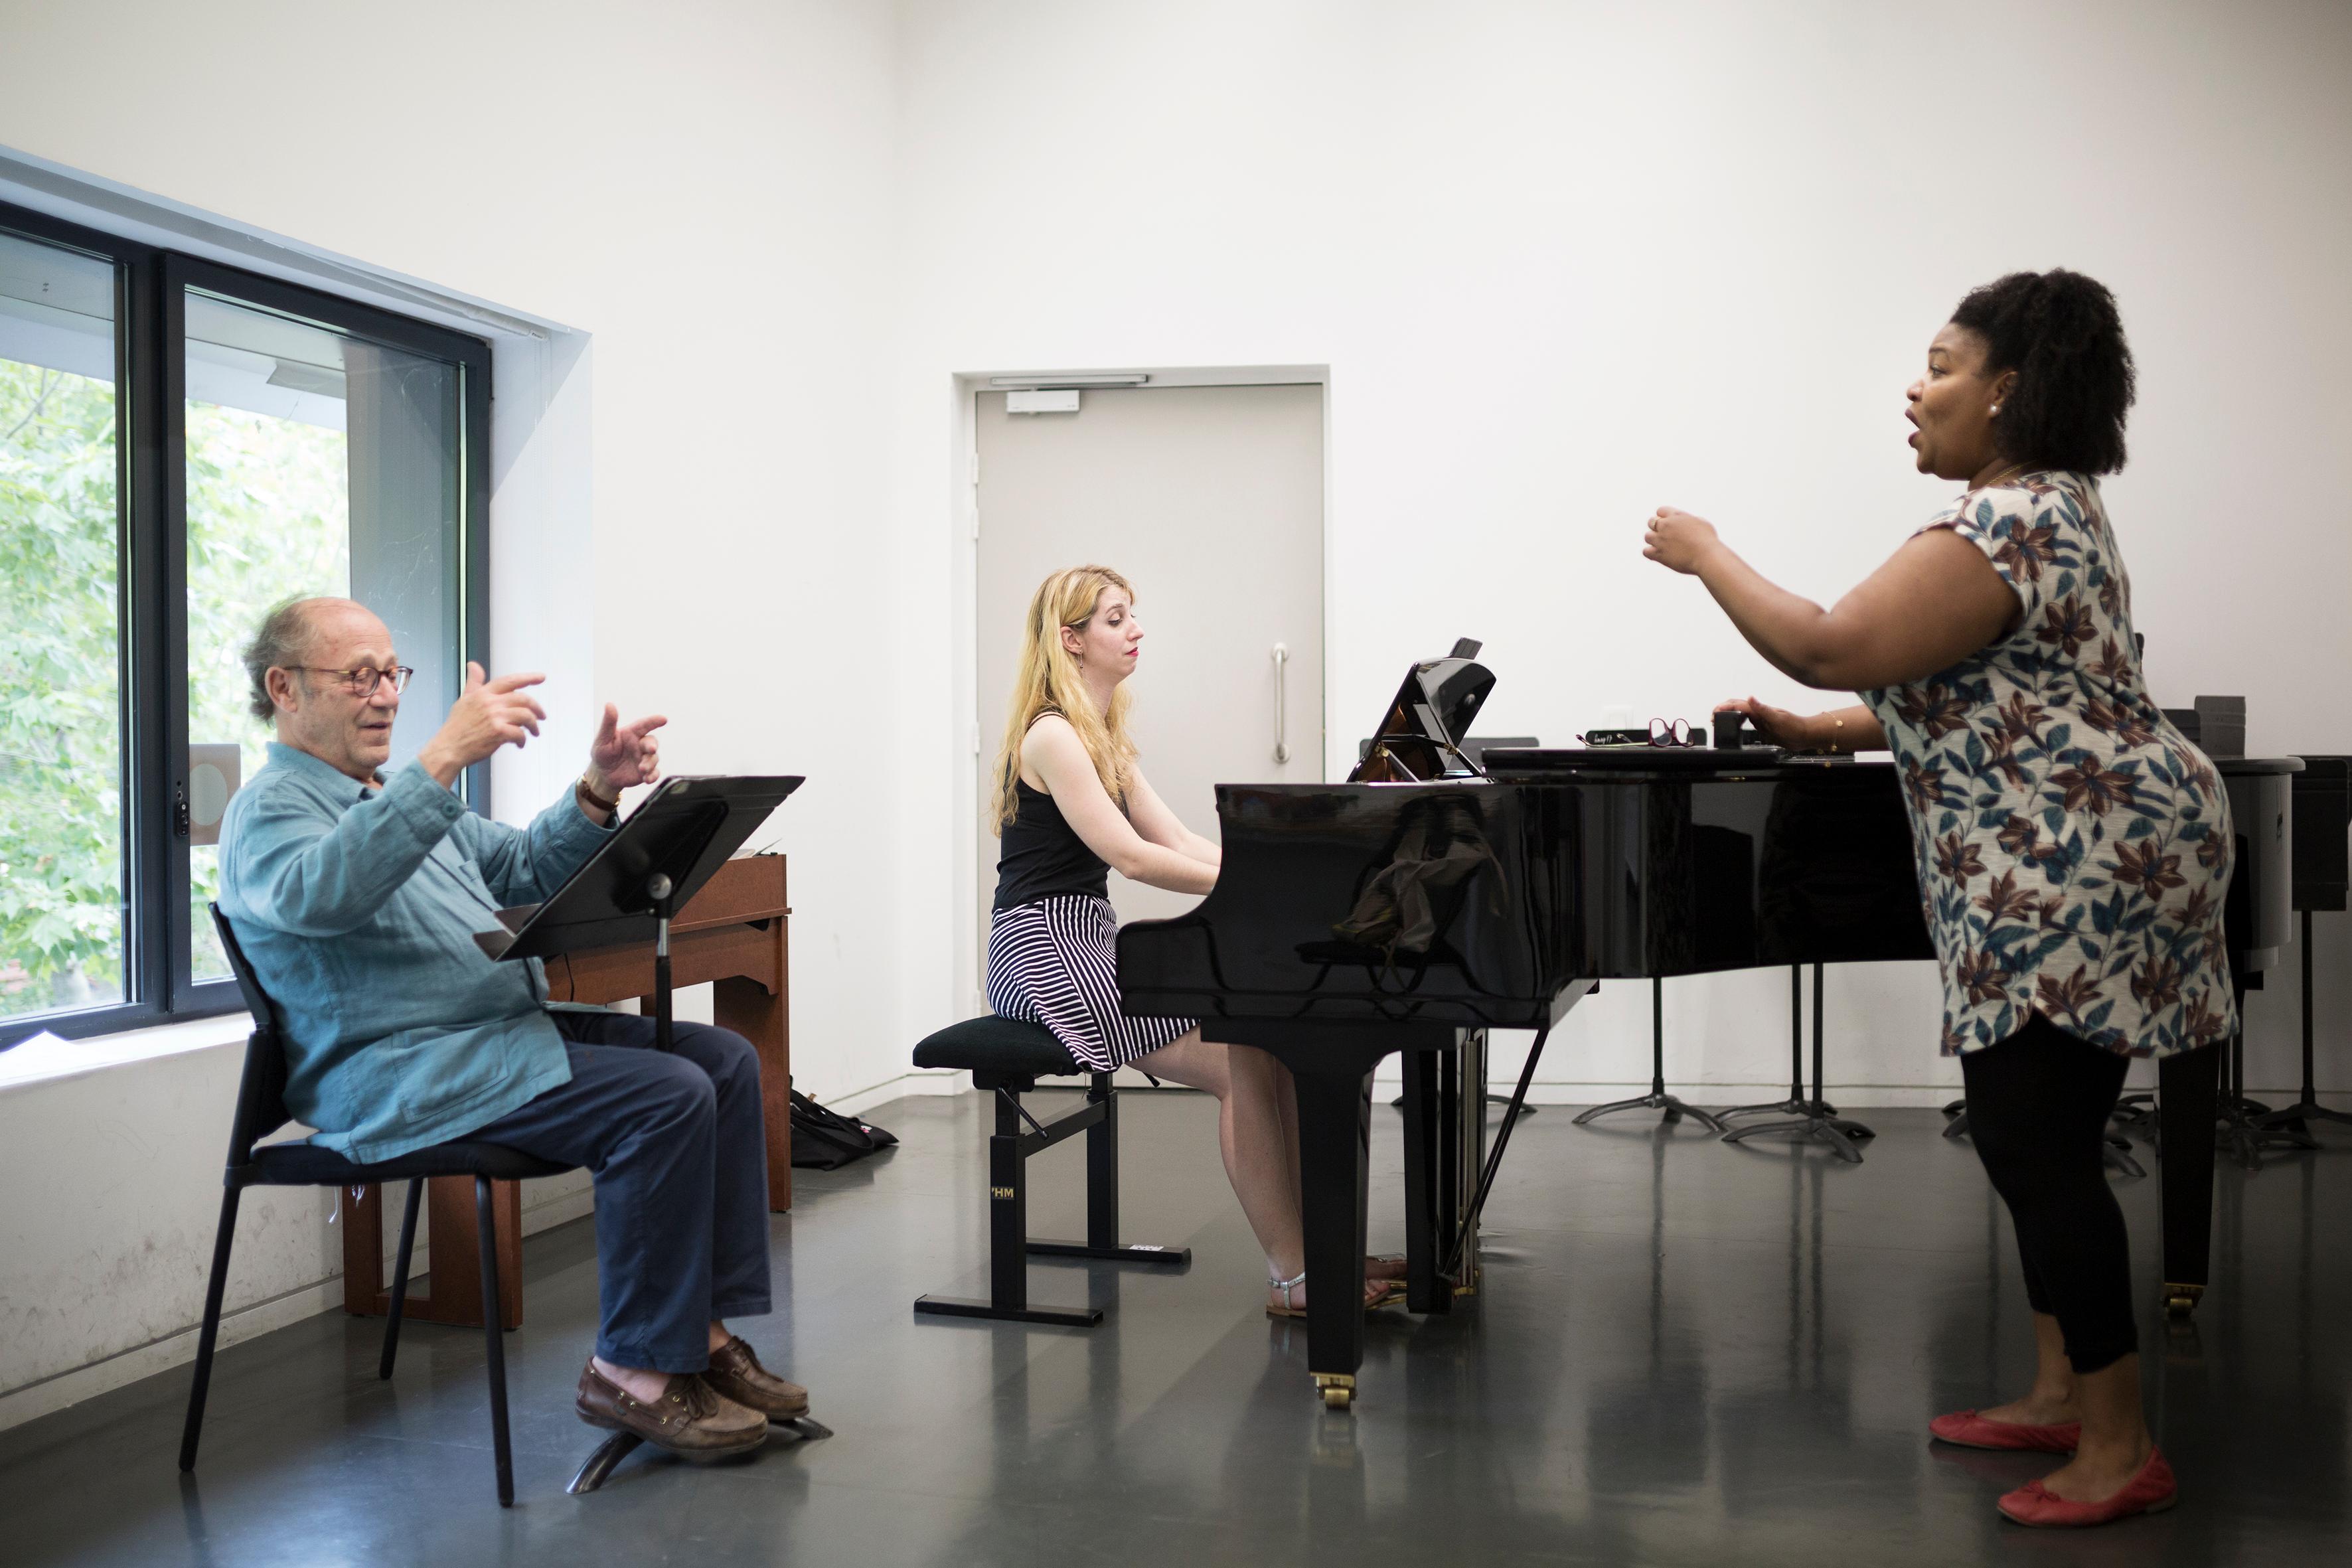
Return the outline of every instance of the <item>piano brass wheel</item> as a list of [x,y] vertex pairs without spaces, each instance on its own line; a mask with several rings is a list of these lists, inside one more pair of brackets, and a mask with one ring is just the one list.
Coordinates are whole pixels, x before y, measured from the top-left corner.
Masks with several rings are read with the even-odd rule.
[[1315,1373],[1314,1380],[1326,1409],[1339,1410],[1351,1408],[1356,1379],[1350,1374]]
[[2167,1315],[2175,1319],[2186,1319],[2193,1313],[2199,1304],[2205,1287],[2200,1285],[2168,1283],[2165,1288],[2164,1303]]

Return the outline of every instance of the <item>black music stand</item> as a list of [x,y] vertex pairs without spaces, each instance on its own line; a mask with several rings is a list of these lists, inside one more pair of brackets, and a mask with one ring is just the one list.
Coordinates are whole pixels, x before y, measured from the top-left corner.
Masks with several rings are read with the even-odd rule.
[[2322,1106],[2316,1100],[2314,1075],[2314,1051],[2312,909],[2301,910],[2302,1088],[2296,1103],[2258,1119],[2257,1126],[2266,1136],[2284,1138],[2296,1148],[2312,1149],[2319,1147],[2307,1124],[2317,1119],[2352,1125],[2352,1114]]
[[[677,776],[664,781],[621,822],[618,831],[546,902],[499,910],[502,931],[475,933],[476,943],[494,960],[525,959],[650,940],[655,943],[656,1047],[666,1052],[673,1047],[670,921],[677,909],[687,902],[803,781],[802,776]],[[635,1433],[619,1431],[598,1446],[565,1489],[572,1496],[600,1489],[615,1467],[645,1440]],[[831,1436],[830,1429],[805,1416],[771,1423],[797,1441]]]
[[[1802,966],[1792,964],[1790,976],[1791,993],[1791,1088],[1788,1100],[1779,1102],[1765,1102],[1727,1108],[1714,1114],[1719,1123],[1748,1115],[1774,1115],[1801,1118],[1808,1115],[1811,1106],[1806,1096],[1803,1063]],[[1822,1107],[1830,1115],[1836,1115],[1835,1106]]]
[[[1724,1134],[1721,1142],[1737,1143],[1757,1135],[1788,1131],[1796,1133],[1800,1142],[1817,1138],[1829,1144],[1840,1159],[1852,1163],[1864,1163],[1859,1142],[1875,1136],[1874,1129],[1838,1115],[1836,1109],[1823,1099],[1823,964],[1812,964],[1812,1093],[1810,1100],[1803,1100],[1801,1080],[1792,1086],[1792,1095],[1804,1108],[1790,1120],[1748,1123]],[[1792,1056],[1797,1037],[1796,1010],[1800,1001],[1792,977]]]
[[1653,975],[1653,1086],[1646,1095],[1592,1107],[1574,1118],[1573,1125],[1583,1126],[1601,1117],[1630,1110],[1654,1110],[1663,1111],[1663,1122],[1673,1123],[1687,1113],[1712,1133],[1722,1134],[1727,1130],[1717,1117],[1666,1092],[1663,1073],[1663,979]]
[[656,1044],[665,1052],[672,1047],[671,974],[668,935],[671,917],[801,784],[802,776],[678,776],[663,781],[621,824],[618,831],[546,902],[499,910],[503,931],[475,933],[476,943],[494,961],[531,958],[649,940],[655,942]]
[[2293,778],[2293,905],[2300,913],[2302,1083],[2296,1103],[2259,1118],[2256,1127],[2268,1139],[2282,1139],[2298,1148],[2318,1148],[2309,1124],[2316,1120],[2352,1124],[2352,1115],[2322,1106],[2316,1100],[2314,1068],[2313,956],[2313,911],[2339,911],[2347,908],[2352,858],[2347,857],[2347,832],[2352,830],[2352,756],[2305,754],[2305,771]]

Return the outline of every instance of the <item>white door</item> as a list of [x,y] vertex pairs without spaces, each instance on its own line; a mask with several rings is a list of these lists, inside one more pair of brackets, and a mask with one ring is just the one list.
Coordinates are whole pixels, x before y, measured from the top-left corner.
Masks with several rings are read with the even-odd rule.
[[[1214,784],[1322,780],[1323,389],[1314,384],[1087,389],[1075,414],[1009,414],[1003,392],[977,393],[978,509],[977,581],[981,940],[997,878],[992,772],[1006,718],[1023,616],[1034,589],[1053,571],[1087,563],[1111,566],[1132,583],[1145,637],[1133,690],[1132,724],[1143,770],[1157,793],[1192,830],[1215,839]],[[1128,882],[1113,873],[1109,893],[1122,921],[1181,913],[1198,900]],[[1276,759],[1278,710],[1287,759]]]

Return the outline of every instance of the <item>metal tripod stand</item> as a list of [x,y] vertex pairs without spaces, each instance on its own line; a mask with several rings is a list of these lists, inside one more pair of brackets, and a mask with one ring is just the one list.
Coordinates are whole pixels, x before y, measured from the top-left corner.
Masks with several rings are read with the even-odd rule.
[[2296,1148],[2315,1149],[2320,1146],[2307,1124],[2315,1119],[2352,1125],[2352,1114],[2323,1107],[2316,1102],[2314,1075],[2314,1045],[2312,911],[2306,908],[2301,911],[2302,1088],[2296,1103],[2258,1117],[2254,1126],[2266,1136],[2287,1139]]
[[1593,1107],[1575,1117],[1573,1124],[1582,1126],[1601,1117],[1625,1110],[1652,1110],[1663,1111],[1664,1122],[1673,1123],[1687,1114],[1716,1134],[1726,1131],[1718,1118],[1666,1092],[1663,1073],[1663,978],[1653,976],[1653,1086],[1647,1095]]
[[[1812,1103],[1805,1097],[1802,1052],[1802,966],[1791,966],[1791,1089],[1786,1100],[1733,1107],[1716,1113],[1719,1121],[1749,1115],[1804,1116]],[[1823,1107],[1832,1114],[1836,1113],[1833,1106]]]
[[1721,1114],[1728,1117],[1748,1111],[1789,1110],[1790,1119],[1747,1124],[1725,1134],[1723,1142],[1738,1142],[1759,1134],[1795,1132],[1801,1138],[1825,1141],[1842,1160],[1857,1164],[1864,1160],[1858,1142],[1874,1136],[1874,1131],[1859,1122],[1839,1117],[1835,1108],[1822,1098],[1823,1030],[1822,1014],[1823,964],[1812,965],[1813,989],[1812,1047],[1812,1093],[1810,1100],[1804,1098],[1801,1058],[1802,1038],[1801,966],[1792,966],[1791,991],[1792,1089],[1790,1100],[1780,1106],[1738,1108]]

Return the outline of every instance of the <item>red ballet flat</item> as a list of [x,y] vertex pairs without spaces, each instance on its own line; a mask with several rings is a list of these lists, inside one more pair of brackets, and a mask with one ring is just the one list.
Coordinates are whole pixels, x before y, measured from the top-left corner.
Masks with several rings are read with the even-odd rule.
[[1930,1421],[1930,1433],[1936,1439],[1957,1446],[1990,1450],[2021,1450],[2071,1453],[2079,1446],[2080,1422],[2048,1425],[2034,1425],[1991,1421],[1972,1409],[1941,1415]]
[[2100,1502],[2078,1502],[2058,1498],[2036,1480],[2001,1497],[1997,1506],[2004,1516],[2020,1524],[2035,1527],[2084,1528],[2103,1525],[2144,1513],[2160,1512],[2178,1501],[2175,1477],[2159,1450],[2154,1450],[2137,1475],[2119,1491]]

